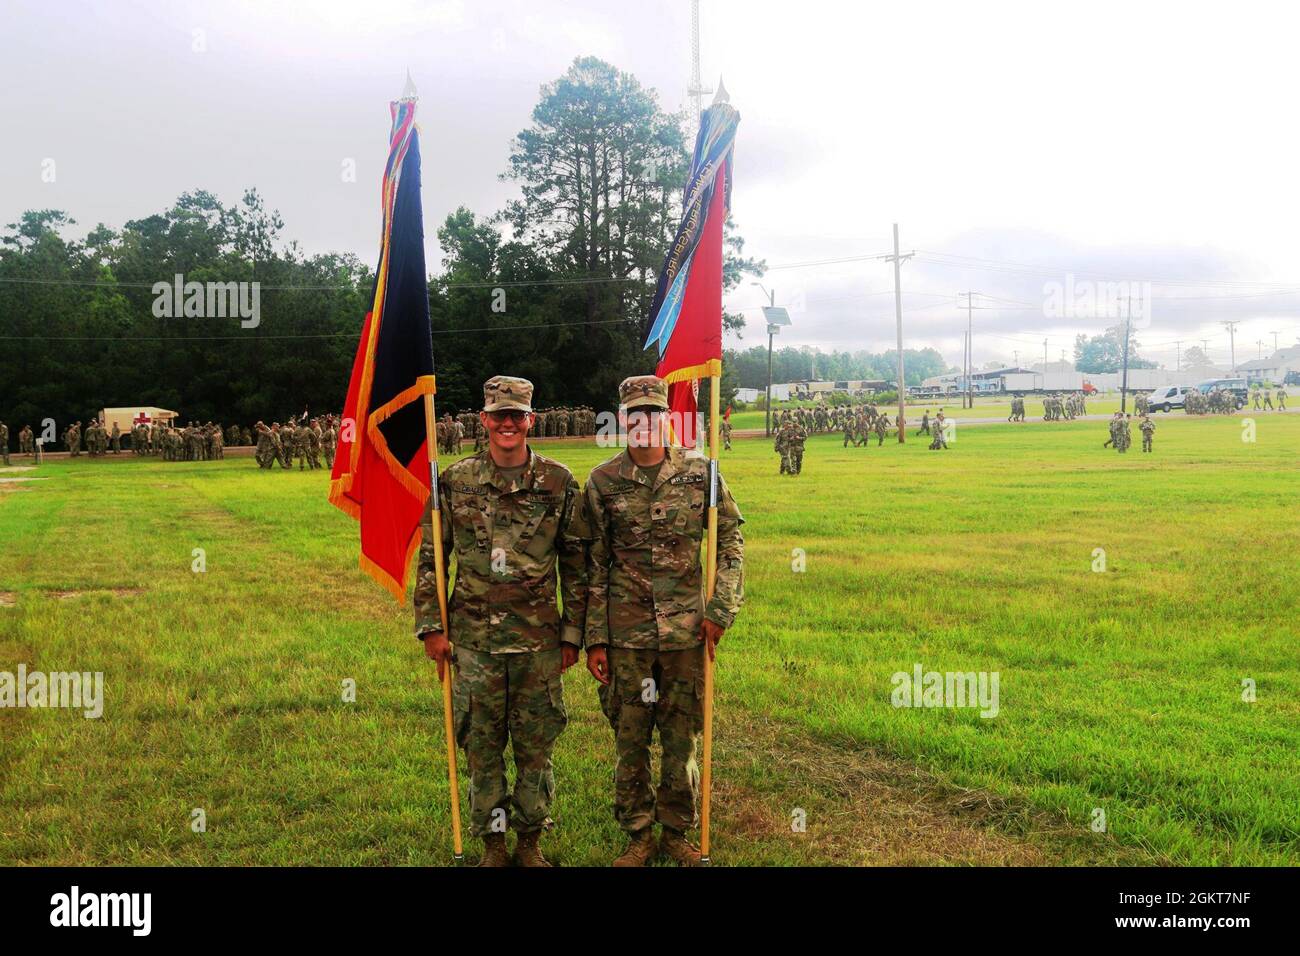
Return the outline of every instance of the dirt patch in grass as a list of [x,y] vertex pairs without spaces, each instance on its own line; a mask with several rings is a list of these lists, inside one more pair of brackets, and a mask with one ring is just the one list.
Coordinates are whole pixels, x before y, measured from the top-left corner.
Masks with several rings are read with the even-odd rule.
[[47,589],[47,594],[60,600],[67,600],[91,594],[109,593],[118,598],[131,597],[144,593],[145,589],[136,587],[118,587],[111,588],[69,589]]
[[13,477],[0,477],[0,487],[7,485],[14,485],[21,483],[45,480],[50,480],[46,477],[28,477],[17,476]]
[[16,595],[14,592],[0,591],[0,607],[11,607],[16,605]]
[[[963,789],[946,783],[921,768],[850,742],[811,739],[771,720],[745,713],[721,726],[715,758],[724,772],[715,772],[714,809],[720,853],[725,842],[739,841],[770,846],[774,858],[788,859],[793,849],[808,863],[842,865],[1041,865],[1154,863],[1062,818],[985,791]],[[800,833],[791,828],[797,816],[802,816],[806,829]]]

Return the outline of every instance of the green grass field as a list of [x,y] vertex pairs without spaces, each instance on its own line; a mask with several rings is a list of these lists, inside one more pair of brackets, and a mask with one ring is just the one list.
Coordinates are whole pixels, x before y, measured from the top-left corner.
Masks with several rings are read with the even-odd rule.
[[[780,477],[768,442],[738,441],[722,466],[747,519],[747,606],[721,646],[712,856],[719,865],[922,863],[1294,864],[1300,861],[1300,569],[1296,491],[1300,416],[1259,417],[1257,441],[1245,444],[1235,418],[1160,417],[1155,454],[1103,452],[1104,423],[989,425],[960,432],[950,452],[928,452],[923,441],[845,450],[835,435],[810,440],[802,477]],[[448,805],[437,679],[410,632],[411,614],[356,568],[356,525],[327,504],[325,473],[260,472],[249,458],[213,463],[93,462],[83,458],[1,476],[44,479],[0,484],[0,669],[104,671],[105,716],[93,721],[67,710],[0,709],[0,864],[439,864],[449,861]],[[580,665],[565,676],[571,725],[556,747],[557,830],[544,846],[561,865],[605,864],[622,846],[610,812],[613,746],[591,679]],[[924,670],[998,672],[1000,712],[891,706],[892,673]],[[607,453],[574,443],[546,444],[582,478]],[[193,809],[206,812],[207,832],[192,832]],[[205,549],[206,572],[193,573],[194,548]],[[344,680],[356,681],[356,703],[341,700]],[[1105,811],[1106,832],[1091,830],[1095,809]],[[1243,680],[1254,681],[1257,700],[1243,701]],[[802,810],[806,833],[789,825]],[[1092,570],[1100,547],[1107,570]]]

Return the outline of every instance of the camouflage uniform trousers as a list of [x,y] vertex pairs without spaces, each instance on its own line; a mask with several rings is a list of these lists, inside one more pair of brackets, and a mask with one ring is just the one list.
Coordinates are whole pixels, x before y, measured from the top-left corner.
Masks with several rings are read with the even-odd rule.
[[[683,833],[697,826],[700,772],[697,759],[703,727],[703,657],[701,649],[667,651],[610,647],[607,652],[612,682],[599,688],[601,706],[615,733],[617,761],[615,771],[615,818],[622,830],[635,833],[656,822]],[[650,747],[655,726],[659,728],[662,753],[660,782],[656,792],[652,782]]]
[[[561,674],[561,650],[491,654],[459,647],[455,648],[454,709],[457,741],[466,754],[469,782],[470,834],[478,837],[510,827],[523,834],[551,827],[550,809],[555,788],[551,757],[554,744],[567,725]],[[511,743],[516,771],[513,795],[508,786],[504,753],[508,738]]]

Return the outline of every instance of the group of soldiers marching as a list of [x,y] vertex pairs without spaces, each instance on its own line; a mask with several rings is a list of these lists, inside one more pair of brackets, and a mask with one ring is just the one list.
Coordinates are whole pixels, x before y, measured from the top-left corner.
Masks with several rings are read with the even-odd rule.
[[782,410],[776,418],[778,428],[787,421],[792,421],[799,426],[809,435],[838,432],[850,425],[854,426],[865,417],[873,426],[877,411],[875,406],[870,404],[859,406],[844,404],[829,407],[823,404],[819,404],[811,408],[801,407]]
[[[1043,401],[1044,409],[1043,421],[1050,421],[1071,420],[1086,415],[1086,400],[1083,392],[1073,392],[1063,397],[1058,394],[1052,394],[1044,397]],[[1020,416],[1017,420],[1015,416],[1014,399],[1012,420],[1023,421],[1023,399],[1020,399]]]
[[[1252,391],[1253,397],[1253,411],[1270,410],[1285,411],[1287,394],[1283,387],[1279,386],[1271,397],[1268,388],[1257,388]],[[1274,398],[1276,402],[1276,409],[1274,405]]]
[[[1184,397],[1184,411],[1188,414],[1204,415],[1209,414],[1233,414],[1241,405],[1235,393],[1229,390],[1220,389],[1216,387],[1206,394],[1197,389],[1190,390]],[[1148,407],[1147,396],[1142,395],[1134,405],[1139,414]]]
[[873,433],[878,441],[878,446],[882,445],[888,430],[892,425],[888,415],[873,404],[868,404],[855,407],[841,406],[836,409],[839,428],[843,434],[843,447],[868,445]]
[[278,463],[281,469],[290,470],[296,458],[300,471],[320,469],[322,455],[325,460],[325,468],[332,470],[339,433],[340,419],[332,413],[321,417],[282,424],[275,422],[270,426],[259,420],[253,428],[258,438],[254,457],[260,469],[271,469]]
[[131,429],[131,448],[138,457],[156,456],[165,461],[203,461],[224,459],[224,450],[227,444],[226,434],[218,423],[188,423],[180,428],[164,422],[156,422],[151,424],[138,423]]

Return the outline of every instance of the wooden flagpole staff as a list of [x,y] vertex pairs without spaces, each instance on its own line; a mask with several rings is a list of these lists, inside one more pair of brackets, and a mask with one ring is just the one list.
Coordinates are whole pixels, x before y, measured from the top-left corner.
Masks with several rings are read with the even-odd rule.
[[[716,584],[718,552],[717,508],[719,492],[718,452],[720,389],[720,373],[709,377],[711,384],[709,434],[709,479],[707,525],[706,572],[706,604],[713,596]],[[701,807],[701,864],[710,865],[710,827],[712,759],[713,689],[714,665],[707,639],[704,648],[703,747],[701,783],[702,792]]]
[[[438,478],[436,419],[433,394],[425,394],[424,399],[427,450],[430,472],[431,513],[437,597],[443,634],[450,639],[446,577]],[[451,664],[449,660],[441,677],[453,834],[454,859],[458,862],[463,861],[459,792],[453,720],[453,702],[451,680]]]

